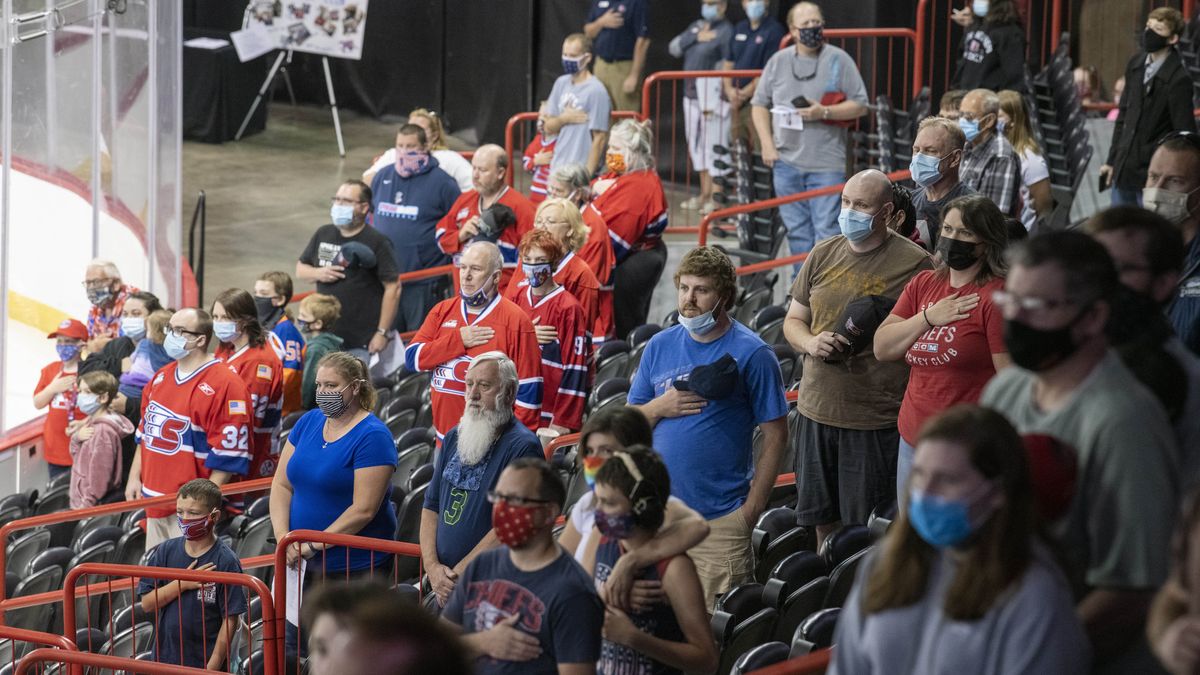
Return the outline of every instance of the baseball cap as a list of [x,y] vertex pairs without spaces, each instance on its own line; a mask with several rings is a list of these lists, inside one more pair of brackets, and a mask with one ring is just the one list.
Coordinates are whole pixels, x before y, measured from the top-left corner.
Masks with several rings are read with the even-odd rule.
[[724,399],[733,394],[735,390],[739,373],[736,360],[730,354],[724,354],[721,358],[712,363],[695,367],[691,372],[686,380],[677,380],[674,384],[675,388],[685,391],[690,391],[708,400]]
[[89,336],[86,326],[82,322],[69,318],[64,320],[58,325],[57,329],[49,334],[47,338],[52,338],[63,337],[82,340],[87,340]]
[[349,242],[342,245],[340,251],[341,259],[344,261],[342,265],[348,269],[355,268],[369,269],[374,268],[377,264],[377,259],[374,251],[364,244],[360,242]]
[[514,210],[503,204],[497,203],[485,209],[480,214],[481,223],[479,230],[481,237],[486,239],[493,240],[506,228],[516,223],[516,216]]
[[886,318],[895,304],[895,300],[881,295],[869,295],[857,299],[849,303],[832,331],[843,337],[850,343],[840,351],[835,351],[824,360],[828,362],[842,361],[863,351],[872,344],[874,335],[879,326]]

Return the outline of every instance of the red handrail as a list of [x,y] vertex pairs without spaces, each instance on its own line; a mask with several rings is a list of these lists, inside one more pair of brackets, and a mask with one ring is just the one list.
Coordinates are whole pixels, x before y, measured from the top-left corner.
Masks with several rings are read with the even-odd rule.
[[914,96],[918,94],[925,83],[923,70],[927,39],[926,32],[926,20],[929,0],[919,0],[916,15],[916,24],[914,42],[914,63],[915,69],[913,82],[914,86]]
[[714,70],[692,71],[658,71],[647,76],[643,82],[642,89],[642,105],[640,113],[641,119],[648,119],[650,115],[650,104],[652,87],[659,82],[677,80],[717,77],[726,78],[755,78],[761,75],[761,69],[745,70]]
[[581,434],[577,432],[559,436],[546,446],[545,451],[545,457],[548,462],[551,459],[557,449],[563,446],[576,444],[580,441]]
[[[75,584],[79,577],[86,574],[106,576],[129,577],[131,583],[133,578],[145,578],[216,583],[229,586],[241,586],[256,593],[261,599],[261,609],[263,621],[263,640],[265,645],[272,646],[277,640],[276,606],[272,602],[271,592],[261,580],[248,574],[214,571],[203,571],[179,568],[147,567],[115,564],[85,563],[68,571],[62,591],[64,632],[73,636],[76,631],[76,621]],[[277,649],[264,649],[266,674],[279,673],[277,657],[281,658]]]
[[[62,635],[4,626],[0,626],[0,639],[25,642],[55,647],[51,652],[64,651],[77,652],[77,647],[72,640]],[[80,675],[81,669],[71,668],[72,675]]]
[[[518,112],[511,116],[506,123],[504,137],[504,148],[509,161],[509,166],[506,176],[506,182],[509,187],[514,187],[515,173],[514,166],[520,166],[511,160],[516,149],[515,128],[521,122],[535,121],[539,114],[534,111]],[[619,111],[613,110],[610,115],[610,120],[614,118],[621,119],[639,117],[638,113],[631,111]]]
[[[922,71],[924,63],[924,54],[923,50],[924,36],[920,29],[921,25],[921,9],[920,5],[918,9],[917,30],[898,27],[870,28],[833,29],[827,29],[823,32],[827,39],[846,39],[876,37],[893,37],[906,38],[913,41],[914,49],[914,71],[912,96],[918,94],[923,83]],[[790,33],[784,36],[780,42],[780,50],[793,43]],[[921,0],[923,5],[926,0]]]
[[816,675],[825,673],[831,662],[832,654],[832,649],[823,649],[807,655],[772,665],[752,672],[747,675]]
[[147,675],[212,675],[212,671],[188,667],[105,655],[45,648],[32,651],[21,659],[17,666],[16,675],[33,675],[43,670],[34,668],[37,664],[48,663],[64,663],[74,665],[98,666],[116,672],[143,673]]
[[0,438],[0,452],[37,439],[42,435],[46,418],[44,414],[19,425],[5,432]]

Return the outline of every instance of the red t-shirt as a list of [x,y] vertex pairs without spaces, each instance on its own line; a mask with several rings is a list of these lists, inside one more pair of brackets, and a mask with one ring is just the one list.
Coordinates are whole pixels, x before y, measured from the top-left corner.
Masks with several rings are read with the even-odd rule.
[[921,426],[928,418],[957,403],[977,402],[986,384],[995,373],[992,355],[1007,352],[1003,339],[1003,316],[992,300],[992,292],[1003,289],[1004,279],[993,279],[980,287],[973,282],[957,289],[951,288],[948,275],[939,277],[935,271],[921,271],[909,281],[891,313],[905,320],[920,313],[943,298],[956,292],[962,295],[979,294],[979,303],[966,319],[930,329],[920,336],[907,351],[905,359],[911,368],[909,380],[899,413],[898,426],[900,434],[907,443],[914,444]]
[[[77,389],[73,388],[54,396],[48,406],[43,433],[43,455],[47,462],[60,466],[72,466],[72,459],[69,448],[69,439],[66,433],[66,427],[71,420],[83,420],[86,416],[75,407]],[[57,377],[62,373],[63,362],[56,361],[45,366],[42,370],[34,392],[35,396],[43,390]]]

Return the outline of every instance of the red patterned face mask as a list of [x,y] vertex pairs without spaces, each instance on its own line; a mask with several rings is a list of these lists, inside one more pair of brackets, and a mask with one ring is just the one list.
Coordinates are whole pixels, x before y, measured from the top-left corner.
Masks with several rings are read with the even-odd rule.
[[502,544],[511,548],[518,548],[527,542],[536,532],[538,525],[536,518],[541,506],[515,506],[505,501],[501,500],[494,503],[492,515],[492,526]]

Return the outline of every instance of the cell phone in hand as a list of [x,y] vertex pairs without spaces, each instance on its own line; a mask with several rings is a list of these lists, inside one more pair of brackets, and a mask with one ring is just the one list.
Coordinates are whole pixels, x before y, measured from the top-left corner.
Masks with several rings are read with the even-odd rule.
[[793,99],[791,103],[794,107],[798,109],[811,107],[811,102],[805,97],[801,95]]
[[1110,175],[1106,174],[1100,174],[1098,178],[1098,188],[1099,192],[1103,192],[1107,190],[1111,187],[1111,179]]

